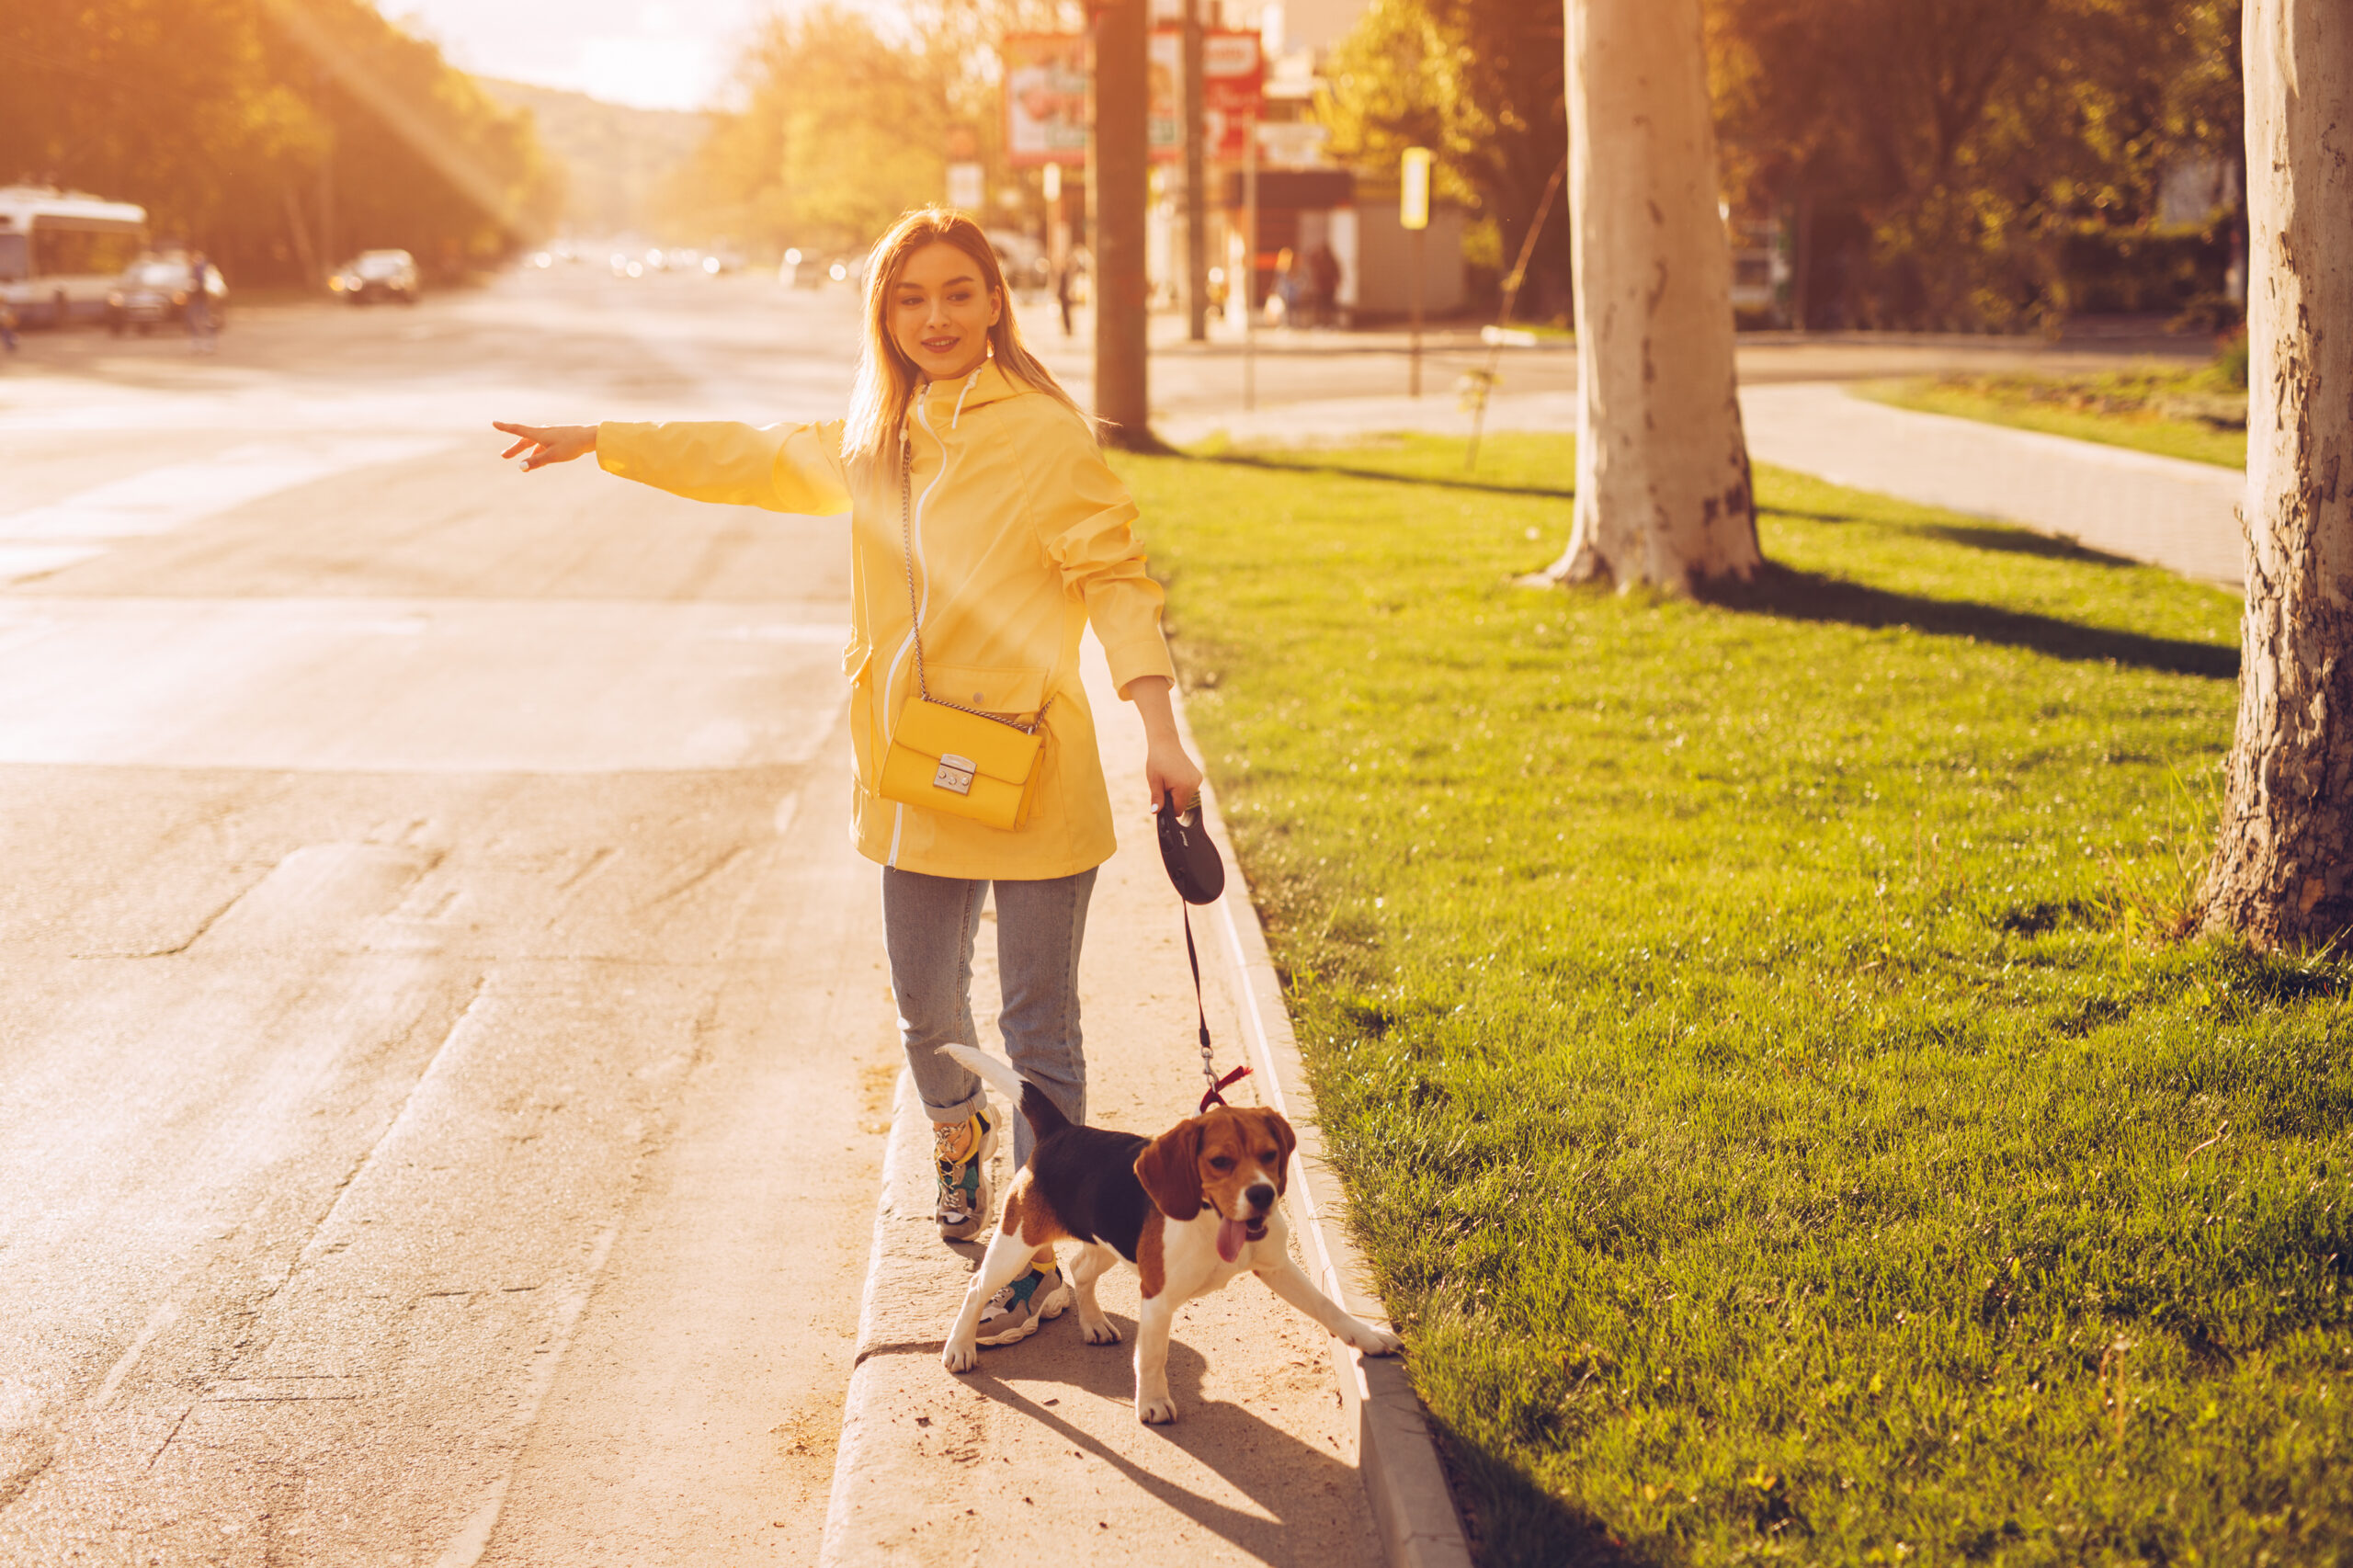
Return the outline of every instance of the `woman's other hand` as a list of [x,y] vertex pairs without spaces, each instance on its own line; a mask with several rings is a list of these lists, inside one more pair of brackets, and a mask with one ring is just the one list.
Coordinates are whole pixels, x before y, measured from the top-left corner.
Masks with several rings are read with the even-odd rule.
[[1204,778],[1201,770],[1185,750],[1175,722],[1169,681],[1164,676],[1144,676],[1131,682],[1127,692],[1144,722],[1147,739],[1145,769],[1153,809],[1158,810],[1165,798],[1173,798],[1179,812],[1192,808]]
[[494,428],[517,438],[501,456],[506,459],[527,453],[522,467],[527,472],[553,463],[570,461],[593,452],[597,448],[597,427],[594,426],[538,426],[503,422],[493,422]]

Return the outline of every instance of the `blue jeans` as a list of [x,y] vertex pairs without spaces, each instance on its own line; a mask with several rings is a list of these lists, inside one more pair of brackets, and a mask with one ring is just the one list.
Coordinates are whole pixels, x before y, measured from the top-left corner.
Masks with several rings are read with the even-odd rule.
[[[1021,1076],[1039,1086],[1074,1124],[1085,1121],[1086,1085],[1078,993],[1078,968],[1086,915],[1097,869],[1051,880],[991,881],[937,877],[885,867],[882,872],[883,920],[892,982],[907,1062],[927,1114],[935,1123],[958,1123],[981,1108],[984,1099],[981,1079],[936,1051],[942,1042],[980,1046],[971,1003],[972,958],[984,896],[994,885],[997,913],[997,949],[1002,1003],[1000,1025],[1006,1057]],[[1017,1166],[1027,1163],[1034,1137],[1017,1108],[1009,1107]]]

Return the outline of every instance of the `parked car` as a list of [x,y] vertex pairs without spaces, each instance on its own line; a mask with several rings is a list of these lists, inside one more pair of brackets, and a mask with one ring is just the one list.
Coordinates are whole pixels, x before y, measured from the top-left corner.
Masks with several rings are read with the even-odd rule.
[[1017,292],[1039,293],[1052,288],[1052,267],[1042,244],[1035,237],[1017,231],[993,229],[985,232],[1008,286]]
[[[184,319],[191,286],[191,257],[184,252],[162,252],[141,256],[118,279],[107,297],[107,319],[109,331],[119,335],[131,327],[145,335],[158,324],[173,324]],[[215,324],[224,320],[229,290],[218,267],[207,261],[205,290]]]
[[394,299],[404,304],[415,304],[420,290],[418,268],[413,256],[404,249],[365,251],[330,278],[330,288],[356,306],[379,298]]

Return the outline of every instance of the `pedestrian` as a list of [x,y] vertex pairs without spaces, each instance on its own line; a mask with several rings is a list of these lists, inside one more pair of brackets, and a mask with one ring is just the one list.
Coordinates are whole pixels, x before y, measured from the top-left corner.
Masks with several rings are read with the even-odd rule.
[[17,317],[12,301],[0,297],[0,347],[11,359],[18,352]]
[[[630,424],[544,427],[499,422],[527,471],[593,454],[605,471],[699,500],[807,515],[847,515],[856,592],[847,654],[854,774],[853,844],[880,866],[885,949],[908,1066],[935,1131],[936,1217],[943,1240],[966,1240],[988,1226],[992,1198],[987,1168],[999,1139],[978,1078],[935,1048],[979,1043],[970,997],[970,963],[984,896],[995,889],[1005,1051],[1071,1120],[1084,1122],[1086,1081],[1076,986],[1078,960],[1096,870],[1115,848],[1110,804],[1077,663],[1082,629],[1094,625],[1120,694],[1142,711],[1151,800],[1189,808],[1202,776],[1177,735],[1171,705],[1173,668],[1160,629],[1163,591],[1146,574],[1129,492],[1101,457],[1094,427],[1023,342],[996,257],[982,229],[961,214],[929,207],[905,214],[873,247],[866,277],[863,353],[846,419],[820,424]],[[1023,1337],[1071,1300],[1049,1247],[985,1309],[979,1339],[993,1345]],[[983,793],[1018,788],[982,775],[977,747],[920,744],[940,725],[981,731],[981,745],[1043,744],[1029,756],[1024,810],[1000,827],[962,813]],[[1015,1117],[1015,1163],[1027,1162],[1031,1132]]]
[[1271,324],[1297,325],[1300,282],[1297,258],[1293,249],[1287,246],[1279,250],[1275,263],[1274,295],[1267,307]]
[[185,317],[192,352],[210,355],[214,349],[216,328],[209,291],[210,270],[209,260],[200,250],[191,254],[188,263],[188,288],[185,310]]
[[1341,269],[1337,256],[1328,243],[1320,242],[1308,256],[1307,261],[1313,294],[1313,312],[1315,324],[1324,326],[1336,325]]
[[1075,256],[1066,256],[1056,268],[1054,276],[1054,292],[1059,308],[1062,329],[1066,339],[1074,335],[1073,300],[1074,285]]

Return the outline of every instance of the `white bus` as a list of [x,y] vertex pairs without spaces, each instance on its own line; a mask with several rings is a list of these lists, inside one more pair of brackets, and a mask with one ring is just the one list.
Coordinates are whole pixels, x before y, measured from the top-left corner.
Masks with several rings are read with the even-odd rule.
[[0,298],[13,307],[20,324],[65,325],[75,320],[105,320],[108,295],[126,268],[146,249],[146,213],[141,206],[40,187],[0,186]]

